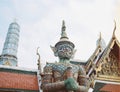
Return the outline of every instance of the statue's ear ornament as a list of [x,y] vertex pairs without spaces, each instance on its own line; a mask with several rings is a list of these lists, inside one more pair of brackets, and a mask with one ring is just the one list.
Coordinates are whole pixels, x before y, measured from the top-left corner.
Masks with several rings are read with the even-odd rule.
[[50,47],[54,53],[55,56],[59,56],[57,54],[57,48],[50,45]]
[[72,58],[73,59],[77,50],[78,49],[74,49],[72,55],[71,59]]

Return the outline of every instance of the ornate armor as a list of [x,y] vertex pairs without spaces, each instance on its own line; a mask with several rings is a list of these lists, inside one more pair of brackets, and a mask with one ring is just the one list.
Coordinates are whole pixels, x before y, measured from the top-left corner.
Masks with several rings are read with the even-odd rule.
[[[75,91],[73,87],[70,92],[83,92],[87,92],[88,86],[88,81],[86,77],[85,72],[81,66],[74,65],[69,63],[68,64],[62,63],[47,63],[44,69],[44,74],[42,80],[42,86],[43,92],[69,92],[66,87],[65,82],[66,81],[68,80],[66,79],[73,78],[75,81],[77,86],[77,90],[76,88]],[[71,70],[69,69],[70,67],[71,69]],[[73,91],[72,90],[73,88]]]

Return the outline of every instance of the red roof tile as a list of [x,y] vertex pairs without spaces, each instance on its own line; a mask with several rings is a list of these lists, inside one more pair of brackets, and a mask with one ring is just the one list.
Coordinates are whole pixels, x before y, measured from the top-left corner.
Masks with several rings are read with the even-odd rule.
[[107,84],[102,88],[101,87],[100,91],[113,92],[120,92],[120,85],[108,84]]
[[38,82],[37,75],[24,74],[18,73],[4,72],[0,72],[0,88],[4,88],[17,89],[33,90],[39,90],[38,86]]

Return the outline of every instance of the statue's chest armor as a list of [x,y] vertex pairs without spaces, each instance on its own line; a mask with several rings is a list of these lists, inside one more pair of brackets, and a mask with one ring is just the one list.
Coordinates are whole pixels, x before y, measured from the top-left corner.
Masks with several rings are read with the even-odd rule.
[[50,64],[48,65],[52,67],[53,77],[54,81],[62,81],[66,79],[66,70],[70,65],[72,68],[73,78],[75,78],[77,80],[79,68],[78,66],[72,64],[68,64],[58,63],[52,64],[48,63]]
[[[66,71],[62,76],[58,71],[52,71],[54,72],[53,75],[54,82],[61,81],[63,81],[67,79]],[[78,77],[78,72],[75,72],[73,75],[73,77],[76,81]]]

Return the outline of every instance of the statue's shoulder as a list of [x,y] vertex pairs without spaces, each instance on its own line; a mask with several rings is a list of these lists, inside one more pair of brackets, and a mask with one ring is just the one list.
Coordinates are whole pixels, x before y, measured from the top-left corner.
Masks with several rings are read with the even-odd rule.
[[75,72],[77,72],[79,69],[79,67],[75,65],[71,64],[61,63],[46,63],[46,67],[45,65],[44,70],[50,70],[48,71],[52,70],[50,71],[56,71],[60,73],[62,75],[63,75],[67,68],[67,67],[72,66],[72,70]]
[[85,68],[81,65],[79,65],[79,73],[82,75],[86,75],[86,73]]
[[61,74],[65,73],[64,72],[67,68],[65,64],[61,63],[49,63],[47,62],[44,68],[44,71],[48,71],[51,72],[56,71],[60,73]]
[[52,73],[52,65],[54,64],[50,63],[47,62],[44,68],[44,73]]

